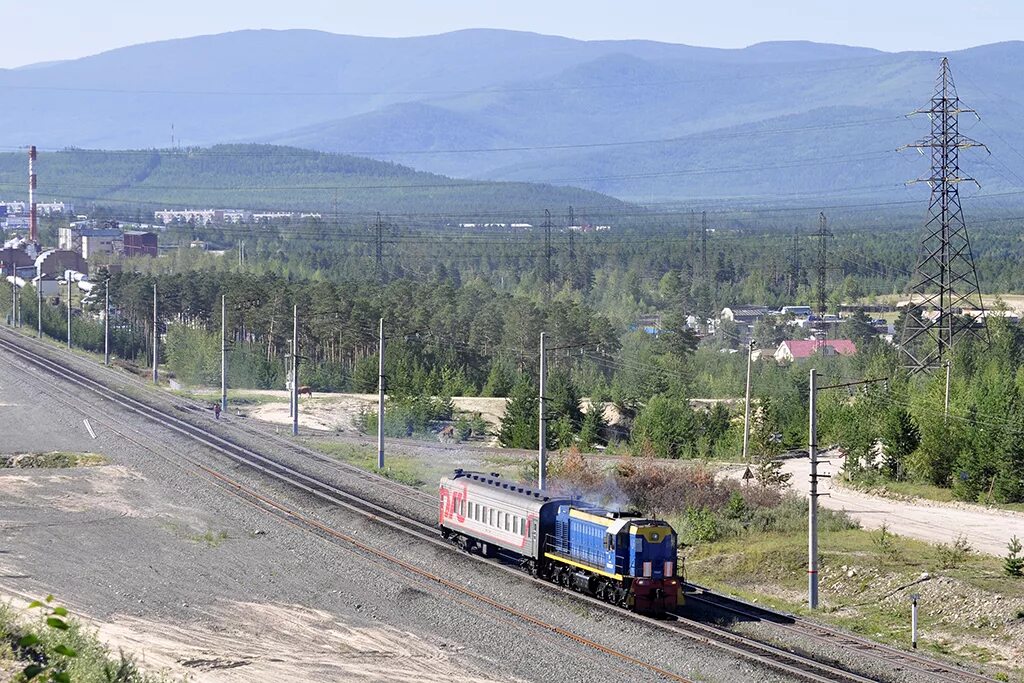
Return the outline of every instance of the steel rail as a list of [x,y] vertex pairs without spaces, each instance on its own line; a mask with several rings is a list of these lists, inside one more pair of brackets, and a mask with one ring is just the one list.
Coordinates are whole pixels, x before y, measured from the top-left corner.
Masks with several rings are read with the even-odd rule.
[[687,582],[686,586],[698,590],[700,595],[688,594],[687,599],[703,602],[717,609],[760,621],[766,621],[782,629],[831,645],[841,647],[889,664],[896,664],[909,672],[925,674],[933,679],[953,683],[968,681],[978,683],[992,683],[996,680],[982,674],[913,653],[791,614],[776,611],[735,598],[723,595],[705,587]]
[[[11,351],[45,372],[75,384],[146,418],[192,439],[266,475],[284,482],[316,497],[428,542],[454,550],[454,546],[441,539],[435,527],[387,509],[273,460],[199,426],[189,423],[166,411],[129,396],[86,375],[5,339],[0,339],[0,347]],[[751,638],[676,615],[678,621],[666,622],[616,608],[602,601],[554,585],[497,562],[473,556],[489,565],[503,569],[517,576],[574,596],[595,605],[716,647],[790,675],[816,683],[843,681],[866,683],[875,680]]]

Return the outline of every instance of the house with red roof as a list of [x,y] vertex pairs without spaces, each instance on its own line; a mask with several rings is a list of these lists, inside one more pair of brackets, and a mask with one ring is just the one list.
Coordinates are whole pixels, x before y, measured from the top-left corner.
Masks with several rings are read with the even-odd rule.
[[810,358],[817,354],[828,357],[840,355],[847,356],[856,354],[857,350],[855,344],[849,339],[838,339],[818,340],[812,339],[810,340],[788,340],[781,343],[774,355],[776,361],[780,363],[795,362]]

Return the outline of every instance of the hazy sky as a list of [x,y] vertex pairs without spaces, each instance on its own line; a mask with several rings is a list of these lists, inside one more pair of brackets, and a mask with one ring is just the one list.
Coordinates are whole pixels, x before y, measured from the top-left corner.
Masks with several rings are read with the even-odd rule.
[[471,27],[509,28],[587,39],[640,38],[713,47],[741,47],[761,41],[799,39],[873,47],[889,51],[916,50],[948,51],[987,43],[1024,38],[1024,3],[1019,0],[930,0],[651,0],[287,0],[133,0],[0,0],[0,22],[5,28],[0,43],[0,68],[84,56],[116,47],[155,40],[252,28],[313,28],[336,33],[383,36],[423,35]]

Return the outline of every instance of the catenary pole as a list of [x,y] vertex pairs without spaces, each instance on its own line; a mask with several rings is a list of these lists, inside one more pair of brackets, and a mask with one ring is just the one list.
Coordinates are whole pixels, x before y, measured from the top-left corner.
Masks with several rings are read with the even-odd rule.
[[292,366],[293,370],[292,399],[293,406],[292,425],[292,436],[298,435],[298,415],[299,411],[298,398],[298,351],[299,347],[298,338],[298,327],[297,304],[293,308],[293,345]]
[[383,328],[383,317],[379,322],[379,343],[378,348],[379,352],[378,367],[379,365],[378,402],[377,439],[377,469],[384,469],[384,416],[385,386],[384,363],[384,352],[385,342]]
[[222,294],[222,310],[221,363],[221,408],[222,412],[227,411],[227,350],[226,327],[226,295]]
[[292,386],[294,383],[293,369],[291,361],[291,357],[294,353],[294,339],[290,338],[288,342],[288,348],[286,370],[286,375],[290,384],[287,383],[289,408],[289,417],[291,418],[294,413],[294,403],[292,399]]
[[110,313],[109,298],[109,276],[105,282],[104,322],[104,365],[108,367],[110,363],[109,322]]
[[37,295],[37,338],[42,339],[42,278],[40,275],[37,279],[36,289]]
[[817,512],[817,446],[816,423],[816,371],[813,367],[810,371],[809,384],[809,448],[810,474],[808,540],[808,604],[811,609],[816,609],[818,604],[818,555]]
[[546,334],[541,331],[540,338],[539,392],[538,398],[539,408],[539,435],[538,458],[538,487],[543,490],[546,485],[546,469],[547,463],[545,397],[546,385]]
[[748,467],[750,463],[749,456],[750,418],[751,386],[752,355],[755,345],[755,341],[751,340],[748,344],[748,351],[746,375],[745,396],[744,426],[743,445],[743,461]]
[[153,290],[153,356],[152,379],[154,384],[158,384],[159,337],[158,313],[157,304],[157,286],[154,281]]
[[71,272],[66,270],[65,274],[67,282],[67,347],[69,350],[72,348],[71,335]]

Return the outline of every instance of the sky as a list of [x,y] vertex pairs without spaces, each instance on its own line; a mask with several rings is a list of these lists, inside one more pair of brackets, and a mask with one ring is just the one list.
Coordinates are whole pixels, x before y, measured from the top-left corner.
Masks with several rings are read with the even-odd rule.
[[0,0],[0,24],[6,27],[0,46],[0,68],[80,57],[131,44],[243,29],[311,28],[336,33],[376,36],[426,35],[467,28],[500,28],[538,32],[582,39],[645,39],[712,47],[735,48],[770,40],[808,40],[871,47],[891,52],[910,50],[951,51],[988,43],[1024,38],[1024,3],[1015,0],[761,0],[291,0],[287,2],[264,0],[52,0]]

